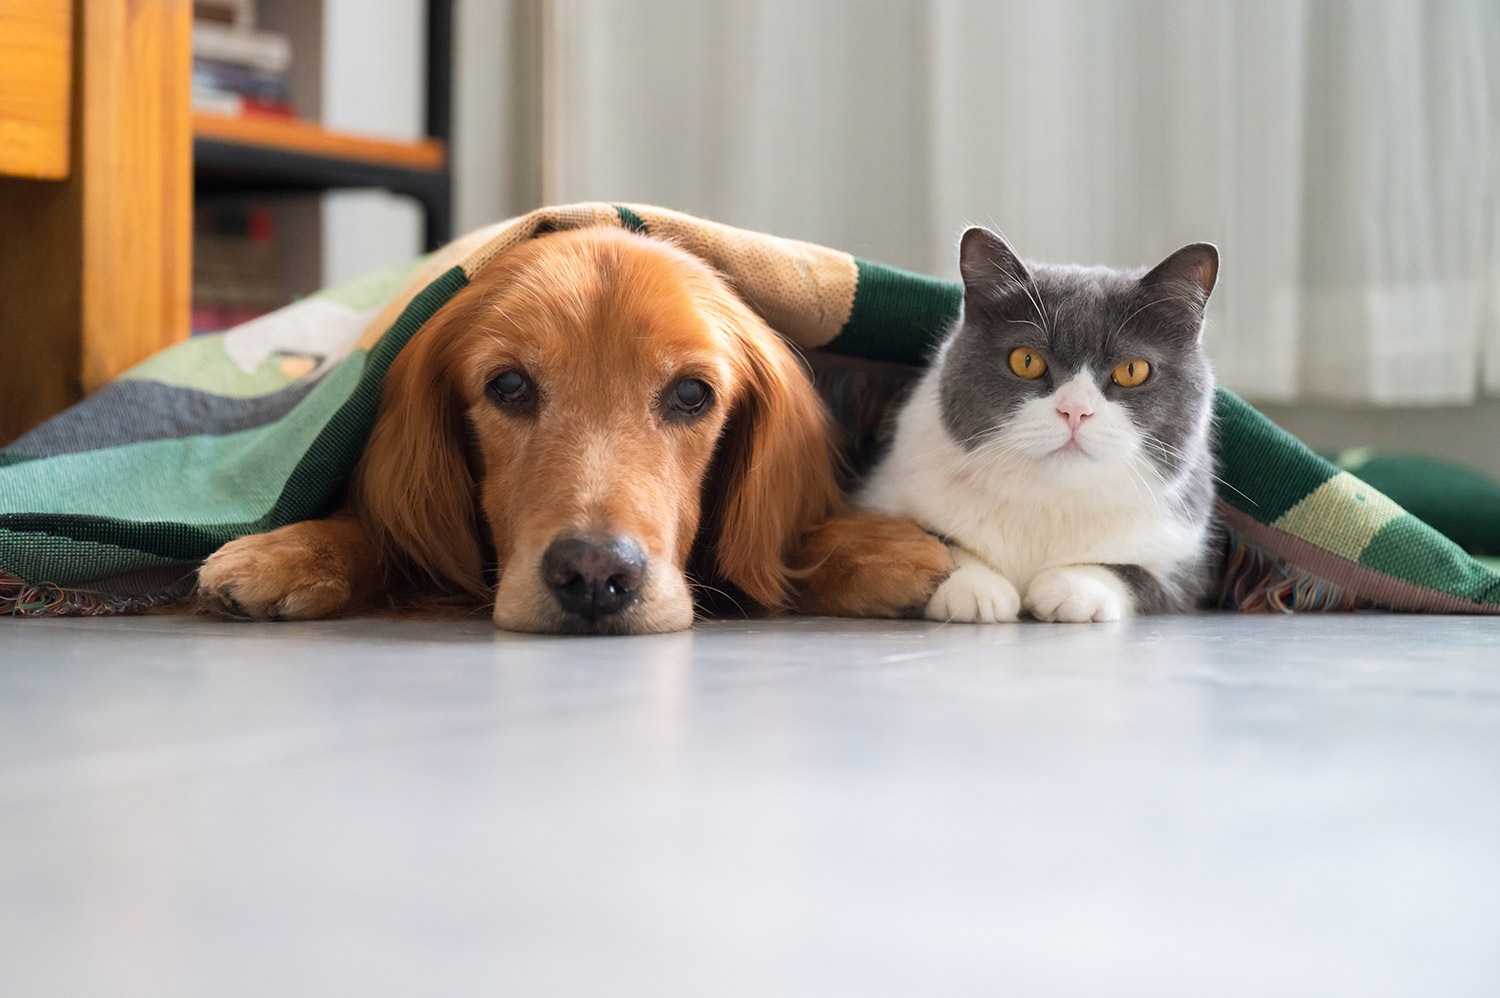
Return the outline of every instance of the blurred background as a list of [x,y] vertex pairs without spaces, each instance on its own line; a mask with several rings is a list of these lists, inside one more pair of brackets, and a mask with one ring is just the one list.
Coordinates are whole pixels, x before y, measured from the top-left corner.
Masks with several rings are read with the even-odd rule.
[[[194,331],[221,329],[321,287],[412,257],[435,232],[456,234],[546,203],[603,200],[650,202],[734,224],[830,244],[879,261],[953,278],[957,237],[969,222],[999,228],[1027,258],[1134,266],[1151,264],[1188,241],[1217,242],[1224,264],[1211,307],[1208,345],[1220,379],[1319,448],[1376,445],[1455,457],[1500,475],[1500,3],[1484,0],[421,0],[200,0],[193,4]],[[425,187],[398,174],[344,174],[330,191],[246,195],[243,136],[233,124],[309,120],[330,133],[384,139],[412,176],[440,163],[452,186]]]
[[[1029,258],[1123,265],[1149,265],[1187,241],[1215,241],[1224,257],[1207,340],[1220,379],[1319,447],[1378,444],[1445,454],[1500,472],[1500,5],[1490,0],[849,0],[553,0],[547,3],[458,0],[455,41],[455,221],[458,232],[547,202],[638,200],[831,245],[919,271],[955,277],[956,238],[967,222],[996,226]],[[400,65],[415,80],[422,0],[326,0],[324,114],[372,130],[411,129],[416,119],[391,77]],[[416,224],[350,194],[328,206],[325,280],[410,251]],[[378,225],[408,243],[388,248],[358,234]]]

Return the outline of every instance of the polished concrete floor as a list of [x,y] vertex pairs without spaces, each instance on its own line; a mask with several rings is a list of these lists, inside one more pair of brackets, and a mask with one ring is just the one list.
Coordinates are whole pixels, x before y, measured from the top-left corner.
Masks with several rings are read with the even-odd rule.
[[0,622],[0,993],[7,996],[528,995],[1500,995],[1500,618],[1210,616],[1092,625],[950,626],[819,620],[706,624],[687,634],[641,638],[541,638],[495,633],[484,623],[379,620],[255,625],[182,618]]

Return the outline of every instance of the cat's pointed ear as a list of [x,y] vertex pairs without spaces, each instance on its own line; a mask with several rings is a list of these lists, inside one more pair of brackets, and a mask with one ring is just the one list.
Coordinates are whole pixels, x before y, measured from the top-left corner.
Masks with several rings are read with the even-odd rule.
[[1201,314],[1216,283],[1219,266],[1219,255],[1216,246],[1208,243],[1194,243],[1177,250],[1145,275],[1140,282],[1144,287],[1161,289],[1181,295],[1191,304],[1195,304]]
[[982,292],[991,295],[1015,285],[1023,285],[1030,281],[1030,275],[1022,262],[1002,237],[986,228],[975,226],[966,230],[961,238],[959,258],[959,266],[966,293]]

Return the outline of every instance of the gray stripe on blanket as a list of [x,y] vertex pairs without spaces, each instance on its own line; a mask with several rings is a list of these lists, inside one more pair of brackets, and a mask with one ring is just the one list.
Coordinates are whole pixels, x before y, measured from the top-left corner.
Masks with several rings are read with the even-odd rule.
[[204,435],[222,435],[262,426],[279,420],[307,395],[318,380],[312,378],[267,395],[237,398],[140,379],[123,379],[110,383],[87,399],[28,432],[0,452],[0,458],[49,457],[145,442]]

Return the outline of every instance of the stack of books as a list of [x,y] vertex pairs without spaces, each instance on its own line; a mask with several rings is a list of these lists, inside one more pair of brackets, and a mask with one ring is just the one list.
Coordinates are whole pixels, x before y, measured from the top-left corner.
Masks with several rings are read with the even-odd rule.
[[254,206],[200,203],[195,211],[191,326],[194,334],[224,331],[288,303],[278,271],[274,218],[270,209]]
[[229,115],[252,114],[295,117],[295,109],[290,98],[289,79],[291,44],[285,35],[255,28],[254,0],[196,0],[192,36],[192,101],[194,108]]

